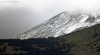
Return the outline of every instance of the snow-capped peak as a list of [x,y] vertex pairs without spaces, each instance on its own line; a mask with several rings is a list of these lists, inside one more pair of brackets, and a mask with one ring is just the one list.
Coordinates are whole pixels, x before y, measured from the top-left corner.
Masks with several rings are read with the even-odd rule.
[[68,34],[75,31],[80,30],[84,28],[91,27],[92,26],[100,23],[100,16],[96,15],[96,13],[91,14],[85,13],[70,12],[65,11],[57,15],[43,23],[35,27],[30,30],[29,30],[26,32],[20,35],[19,35],[16,37],[15,38],[21,39],[36,38],[44,38],[53,37],[57,37],[63,35]]

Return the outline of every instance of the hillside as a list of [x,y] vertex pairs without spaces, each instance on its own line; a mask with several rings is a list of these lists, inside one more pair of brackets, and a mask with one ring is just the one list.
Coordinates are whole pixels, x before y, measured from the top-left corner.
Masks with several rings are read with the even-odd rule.
[[0,40],[0,55],[100,55],[100,24],[87,28],[71,33],[66,35],[57,37],[58,38],[51,37],[47,39],[45,38],[35,38],[22,40],[18,39],[9,39],[3,40],[5,39]]
[[70,53],[72,53],[76,55],[100,55],[100,24],[93,26],[79,31],[71,33],[67,35],[65,35],[59,38],[63,41],[60,41],[64,44],[69,43],[71,46],[70,52],[71,51]]

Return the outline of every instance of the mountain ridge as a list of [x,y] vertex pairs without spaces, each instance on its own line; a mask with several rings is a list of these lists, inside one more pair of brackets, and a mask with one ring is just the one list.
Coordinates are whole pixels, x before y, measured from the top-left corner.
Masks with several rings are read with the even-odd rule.
[[39,25],[38,25],[30,30],[22,34],[15,37],[15,39],[21,39],[36,38],[42,38],[55,37],[59,37],[57,36],[68,34],[74,31],[77,31],[79,28],[80,30],[84,28],[90,27],[99,23],[100,23],[100,17],[98,15],[94,14],[83,13],[71,12],[70,12],[65,11],[55,16],[50,19]]

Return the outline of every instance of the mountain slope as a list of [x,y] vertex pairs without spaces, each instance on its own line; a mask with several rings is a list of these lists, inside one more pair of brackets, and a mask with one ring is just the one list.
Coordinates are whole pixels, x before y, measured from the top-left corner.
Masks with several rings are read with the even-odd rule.
[[93,14],[84,13],[70,12],[65,12],[65,11],[57,15],[43,23],[35,27],[30,30],[29,30],[26,32],[20,35],[19,35],[16,37],[14,38],[21,39],[36,38],[44,38],[53,37],[51,36],[56,37],[63,35],[68,34],[75,31],[85,28],[95,25],[99,23],[100,23],[100,16],[96,15],[95,13],[95,16],[93,12]]
[[[62,40],[60,42],[64,44],[65,46],[67,42],[68,43],[71,45],[70,54],[77,55],[100,55],[100,24],[94,26],[84,29],[83,29],[79,31],[68,34],[68,35],[61,36],[58,38]],[[65,49],[67,49],[66,47]]]
[[38,38],[26,39],[22,40],[18,39],[8,39],[0,40],[0,54],[3,55],[100,55],[100,24],[87,28],[74,32],[71,33],[66,35],[60,36],[56,38],[50,37],[52,38],[48,37],[50,38]]

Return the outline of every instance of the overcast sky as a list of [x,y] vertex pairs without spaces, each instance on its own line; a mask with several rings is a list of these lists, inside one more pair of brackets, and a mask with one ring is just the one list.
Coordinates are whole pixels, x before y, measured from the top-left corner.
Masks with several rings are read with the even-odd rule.
[[3,38],[10,38],[15,37],[15,36],[20,34],[28,30],[41,23],[60,13],[64,11],[72,11],[79,10],[94,11],[99,10],[100,6],[100,0],[0,0],[0,36],[1,40]]

